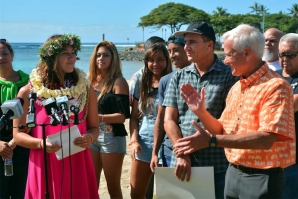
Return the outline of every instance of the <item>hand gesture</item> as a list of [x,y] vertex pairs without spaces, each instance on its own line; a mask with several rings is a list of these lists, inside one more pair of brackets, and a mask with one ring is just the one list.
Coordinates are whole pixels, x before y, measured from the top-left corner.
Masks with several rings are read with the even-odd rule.
[[129,145],[131,147],[130,152],[132,160],[135,160],[138,156],[138,154],[142,154],[143,156],[143,152],[141,147],[138,142],[138,141],[135,140],[135,141],[130,142]]
[[196,133],[190,136],[184,138],[178,139],[176,143],[173,147],[173,149],[177,157],[181,157],[182,156],[187,155],[196,151],[200,149],[208,147],[211,137],[210,133],[209,133],[202,128],[194,121],[192,121],[193,126],[197,129]]
[[79,137],[75,138],[73,142],[74,144],[74,145],[84,148],[88,148],[92,143],[92,139],[90,135],[91,134],[85,133],[87,134],[82,134],[81,137]]
[[[61,147],[59,144],[52,144],[48,138],[46,140],[46,152],[49,153],[54,153],[58,151]],[[41,138],[40,143],[41,141],[40,145],[42,149],[44,148],[43,141]]]
[[150,167],[152,172],[155,173],[155,167],[158,167],[159,166],[158,162],[159,162],[158,156],[156,154],[152,154],[151,162],[150,163]]
[[186,83],[182,85],[180,89],[181,89],[180,96],[184,99],[190,110],[196,114],[197,115],[199,114],[201,110],[205,110],[205,89],[204,87],[202,88],[200,93],[198,93],[196,89],[190,84],[188,83]]
[[179,180],[184,181],[186,179],[187,183],[190,179],[191,173],[191,163],[190,156],[188,155],[184,155],[177,158],[177,162],[175,171],[175,175]]
[[0,141],[0,155],[1,155],[3,160],[7,159],[8,158],[12,157],[13,153],[13,149],[9,147],[8,143],[3,141]]

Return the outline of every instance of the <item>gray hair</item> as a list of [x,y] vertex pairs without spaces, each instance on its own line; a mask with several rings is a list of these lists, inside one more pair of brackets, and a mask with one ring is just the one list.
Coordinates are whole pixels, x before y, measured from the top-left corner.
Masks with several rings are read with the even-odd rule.
[[264,51],[265,42],[265,38],[263,34],[256,28],[252,26],[245,24],[243,24],[239,25],[235,28],[223,34],[223,41],[228,40],[232,40],[234,41],[233,48],[234,49],[238,52],[242,52],[246,47],[250,48],[255,54],[257,57],[262,58]]
[[280,41],[279,46],[280,47],[281,42],[291,42],[295,43],[295,47],[298,48],[298,34],[294,33],[288,33],[281,37]]

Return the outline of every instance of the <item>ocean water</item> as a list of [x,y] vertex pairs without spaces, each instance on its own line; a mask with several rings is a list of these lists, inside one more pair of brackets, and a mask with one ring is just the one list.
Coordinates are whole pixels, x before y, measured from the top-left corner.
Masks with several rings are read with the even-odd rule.
[[[32,69],[36,68],[39,60],[38,53],[40,47],[43,43],[11,43],[15,54],[13,62],[13,66],[15,70],[22,70],[30,75]],[[89,69],[89,63],[91,55],[97,43],[86,43],[82,44],[81,51],[78,52],[78,56],[81,60],[77,60],[75,66],[81,69],[87,73]],[[122,61],[122,72],[125,79],[129,80],[132,75],[143,66],[143,62],[133,61]],[[119,53],[129,46],[130,47],[134,47],[134,45],[129,45],[122,43],[115,43],[116,46]]]

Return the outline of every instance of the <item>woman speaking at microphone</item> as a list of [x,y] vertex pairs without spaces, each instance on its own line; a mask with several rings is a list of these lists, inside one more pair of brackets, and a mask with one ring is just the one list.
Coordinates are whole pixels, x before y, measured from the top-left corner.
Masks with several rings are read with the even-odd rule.
[[[88,148],[91,143],[96,140],[99,134],[96,108],[97,104],[94,89],[89,85],[84,72],[74,67],[77,59],[77,53],[82,45],[77,35],[67,34],[55,35],[46,40],[39,52],[40,60],[36,69],[33,69],[30,75],[29,84],[20,90],[18,96],[24,99],[24,113],[21,118],[14,120],[14,126],[18,126],[22,124],[26,124],[26,117],[29,105],[28,95],[32,92],[36,93],[37,97],[35,102],[36,126],[32,128],[32,135],[27,134],[29,130],[27,126],[25,129],[14,129],[13,134],[16,143],[21,146],[31,149],[25,198],[44,198],[47,189],[50,198],[99,198],[95,174],[91,156]],[[55,143],[51,143],[49,139],[46,140],[46,155],[47,165],[48,187],[46,187],[46,178],[44,169],[43,136],[43,132],[41,124],[51,124],[51,117],[48,116],[48,106],[52,105],[51,109],[58,109],[57,104],[53,102],[62,96],[68,97],[68,103],[69,107],[73,105],[79,108],[77,129],[81,135],[74,139],[73,144],[84,149],[80,152],[71,155],[60,160],[58,160],[55,152],[61,149],[61,146]],[[46,125],[45,130],[46,136],[58,133],[70,127],[74,126],[73,121],[74,117],[73,113],[69,112],[70,116],[69,124]],[[70,134],[75,133],[71,130]]]
[[[28,166],[29,150],[25,148],[15,145],[13,140],[12,133],[12,120],[8,120],[4,128],[0,129],[0,154],[1,158],[0,163],[0,198],[24,198],[25,188],[27,176]],[[14,99],[17,95],[19,89],[24,85],[28,84],[29,75],[20,70],[16,72],[13,68],[12,64],[14,56],[14,52],[10,43],[5,40],[7,39],[0,39],[0,106],[7,100]],[[10,157],[14,158],[13,159],[13,172],[12,176],[4,176],[4,160]],[[0,111],[0,117],[2,117],[2,111]]]

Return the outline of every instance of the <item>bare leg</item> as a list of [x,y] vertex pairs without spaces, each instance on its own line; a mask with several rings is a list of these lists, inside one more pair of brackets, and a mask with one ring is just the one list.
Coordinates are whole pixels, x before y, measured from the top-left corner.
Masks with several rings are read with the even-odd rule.
[[103,169],[107,183],[107,185],[110,196],[111,199],[121,199],[123,198],[121,188],[121,177],[124,154],[114,153],[110,153],[108,154],[101,154]]
[[100,152],[90,149],[90,151],[92,158],[95,171],[96,175],[96,176],[98,187],[99,188],[100,181],[100,177],[102,169],[102,161]]
[[132,160],[132,166],[130,179],[131,189],[131,198],[134,199],[144,199],[145,197],[146,192],[152,173],[150,167],[150,163],[144,162],[138,160],[134,160],[133,162]]

